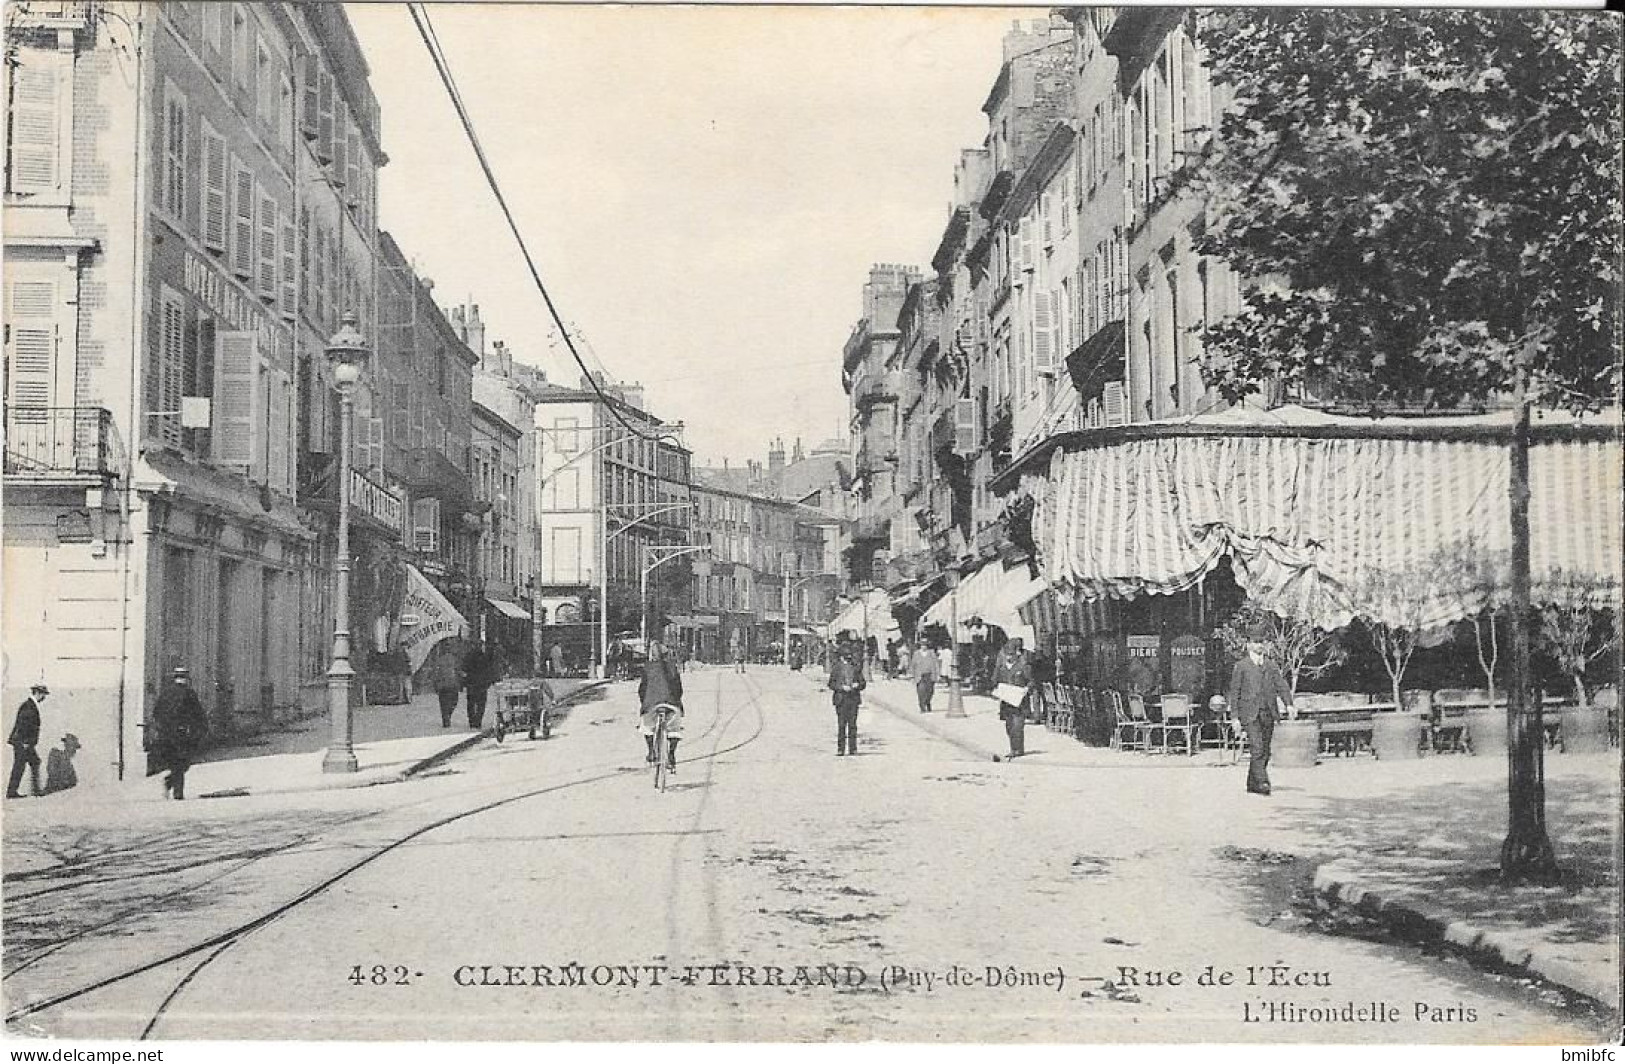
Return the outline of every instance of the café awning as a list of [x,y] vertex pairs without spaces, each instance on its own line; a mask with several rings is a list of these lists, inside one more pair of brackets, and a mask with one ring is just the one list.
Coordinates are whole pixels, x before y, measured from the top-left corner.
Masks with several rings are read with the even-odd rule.
[[960,624],[960,640],[967,638],[966,626],[973,620],[1000,627],[1010,636],[1021,636],[1031,641],[1033,632],[1019,614],[1020,609],[1047,587],[1043,580],[1032,576],[1025,560],[1007,569],[1002,560],[995,559],[961,580],[957,589],[949,591],[926,612],[922,623],[949,626],[956,613]]
[[[1472,553],[1502,567],[1510,545],[1508,416],[1356,419],[1297,409],[1282,411],[1239,410],[1205,419],[1138,426],[1072,441],[1051,453],[1047,478],[1029,485],[1038,499],[1033,526],[1048,580],[1066,598],[1126,598],[1188,590],[1227,555],[1239,586],[1262,607],[1332,629],[1357,615],[1430,628],[1477,614],[1493,592],[1479,583],[1442,583],[1417,591],[1426,600],[1423,619],[1397,617],[1357,593],[1370,573],[1411,571],[1435,558]],[[1533,436],[1530,458],[1531,565],[1536,600],[1554,594],[1560,574],[1577,574],[1596,583],[1596,605],[1607,605],[1620,588],[1621,526],[1620,445],[1613,421],[1585,423],[1554,415]]]

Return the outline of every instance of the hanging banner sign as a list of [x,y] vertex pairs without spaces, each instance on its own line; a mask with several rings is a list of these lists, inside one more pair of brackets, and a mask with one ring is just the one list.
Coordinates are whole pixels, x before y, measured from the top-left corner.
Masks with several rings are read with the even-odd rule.
[[407,654],[411,672],[415,673],[421,668],[435,645],[447,638],[466,636],[468,629],[465,619],[415,566],[407,566],[407,584],[399,625],[399,648]]

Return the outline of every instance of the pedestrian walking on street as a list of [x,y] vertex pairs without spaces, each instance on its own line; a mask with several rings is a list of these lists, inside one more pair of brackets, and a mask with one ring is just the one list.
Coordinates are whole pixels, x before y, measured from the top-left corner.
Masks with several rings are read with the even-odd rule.
[[675,707],[677,712],[667,724],[667,768],[670,773],[676,770],[676,751],[682,734],[683,712],[683,685],[676,663],[670,652],[659,641],[650,641],[647,648],[648,653],[639,684],[640,727],[646,743],[646,762],[653,765],[661,754],[654,746],[659,706]]
[[866,685],[863,674],[864,646],[846,638],[843,632],[843,638],[831,660],[828,681],[837,717],[837,756],[856,755],[857,737],[857,721],[862,691]]
[[170,683],[161,695],[154,709],[153,722],[157,734],[154,747],[159,770],[166,772],[163,783],[165,796],[179,800],[184,799],[185,777],[205,739],[207,731],[207,719],[200,701],[190,684],[190,672],[185,666],[174,668]]
[[500,679],[500,669],[494,653],[483,638],[471,647],[463,661],[464,682],[466,693],[466,714],[468,726],[477,730],[481,728],[486,707],[488,688]]
[[31,795],[41,796],[40,767],[37,747],[41,726],[40,707],[50,693],[45,684],[37,683],[30,688],[30,697],[20,703],[8,741],[14,755],[6,793],[7,798],[21,798],[19,790],[25,767],[30,775]]
[[1228,699],[1236,720],[1242,725],[1248,736],[1250,758],[1246,788],[1248,792],[1267,796],[1272,792],[1267,771],[1272,735],[1278,716],[1278,701],[1291,708],[1293,695],[1280,670],[1266,660],[1263,642],[1249,642],[1246,647],[1246,656],[1235,664],[1229,684]]
[[449,728],[464,681],[461,665],[455,646],[445,645],[437,653],[431,667],[431,680],[438,699],[442,728]]
[[551,677],[558,678],[563,676],[565,667],[564,654],[562,646],[559,642],[555,641],[551,646],[548,653],[548,661]]
[[1024,756],[1025,703],[1031,683],[1031,664],[1021,637],[1011,638],[1003,649],[995,669],[995,690],[1000,702],[999,717],[1004,722],[1010,749],[1009,758]]
[[932,710],[932,702],[935,686],[940,673],[939,659],[937,653],[922,643],[914,652],[910,660],[910,673],[915,684],[920,712],[929,714]]

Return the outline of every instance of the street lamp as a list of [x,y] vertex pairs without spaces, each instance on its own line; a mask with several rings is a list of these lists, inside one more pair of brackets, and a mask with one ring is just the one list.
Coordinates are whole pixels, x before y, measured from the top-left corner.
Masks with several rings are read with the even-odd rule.
[[656,559],[642,567],[640,578],[640,637],[647,653],[648,606],[647,608],[648,576],[658,567],[680,556],[708,551],[710,547],[703,545],[644,545],[643,556],[646,560],[652,556]]
[[327,342],[325,350],[340,397],[340,427],[337,544],[335,563],[334,633],[330,666],[326,675],[332,739],[323,760],[323,773],[355,772],[359,768],[353,745],[350,693],[356,675],[350,662],[349,593],[349,521],[353,411],[353,392],[369,354],[366,338],[360,333],[354,312],[344,313],[339,330]]
[[959,582],[959,573],[951,569],[948,574],[950,602],[950,620],[949,637],[950,665],[948,707],[945,715],[949,718],[962,718],[966,716],[963,701],[958,648],[959,614],[957,604],[957,593]]

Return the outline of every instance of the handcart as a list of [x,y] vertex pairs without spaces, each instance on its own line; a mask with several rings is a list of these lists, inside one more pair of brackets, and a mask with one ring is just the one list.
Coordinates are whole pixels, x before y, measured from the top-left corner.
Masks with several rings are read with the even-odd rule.
[[550,708],[554,700],[552,689],[543,679],[526,679],[502,682],[491,689],[495,699],[495,738],[500,743],[508,733],[527,731],[529,739],[535,739],[539,731],[544,740],[550,738],[551,727]]

